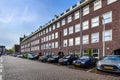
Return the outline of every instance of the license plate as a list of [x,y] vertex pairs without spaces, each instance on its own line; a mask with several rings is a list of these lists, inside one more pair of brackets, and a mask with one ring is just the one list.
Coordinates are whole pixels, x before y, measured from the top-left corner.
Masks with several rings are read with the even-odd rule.
[[110,66],[104,66],[105,69],[109,69],[114,70],[114,68]]
[[78,63],[74,64],[77,66],[80,66],[80,64]]

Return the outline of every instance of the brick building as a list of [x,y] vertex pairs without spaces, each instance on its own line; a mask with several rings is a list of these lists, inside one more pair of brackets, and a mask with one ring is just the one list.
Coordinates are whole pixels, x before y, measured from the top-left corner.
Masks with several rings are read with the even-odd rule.
[[73,53],[81,55],[89,54],[90,55],[94,55],[98,57],[101,57],[110,54],[112,54],[115,49],[119,49],[120,47],[120,8],[119,10],[120,4],[120,0],[82,0],[82,2],[79,2],[62,13],[58,16],[56,15],[52,20],[35,31],[28,36],[23,39],[20,43],[21,47],[21,52],[32,52],[46,54],[57,54],[63,52],[61,53],[68,54],[73,54]]

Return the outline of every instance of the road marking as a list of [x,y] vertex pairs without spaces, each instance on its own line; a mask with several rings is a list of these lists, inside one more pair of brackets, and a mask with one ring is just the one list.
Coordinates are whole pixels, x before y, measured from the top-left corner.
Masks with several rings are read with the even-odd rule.
[[0,69],[0,73],[2,73],[2,69]]
[[93,68],[87,71],[85,72],[89,72],[93,70],[95,68]]
[[0,61],[1,59],[1,64],[3,62],[3,58],[1,57]]
[[0,75],[0,80],[2,80],[2,75]]

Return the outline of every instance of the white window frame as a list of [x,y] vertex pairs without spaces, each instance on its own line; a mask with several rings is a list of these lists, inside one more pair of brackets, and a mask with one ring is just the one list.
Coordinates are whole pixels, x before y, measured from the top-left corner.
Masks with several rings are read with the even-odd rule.
[[51,25],[49,28],[49,32],[53,31],[51,29]]
[[113,3],[117,1],[118,0],[107,0],[107,3],[108,5]]
[[69,23],[72,22],[72,16],[70,14],[67,19],[68,24]]
[[99,16],[92,18],[91,22],[91,26],[94,27],[100,26],[99,25]]
[[98,43],[99,41],[99,32],[91,34],[91,43]]
[[82,25],[82,30],[90,29],[89,28],[89,20],[87,20],[83,22]]
[[68,32],[66,27],[64,30],[64,31],[63,35],[66,36],[67,36]]
[[55,42],[55,48],[58,48],[58,42]]
[[83,38],[83,44],[89,44],[89,35],[84,35]]
[[83,16],[85,16],[85,15],[89,14],[89,5],[86,5],[88,6],[83,7]]
[[69,34],[73,34],[73,26],[72,26],[70,27],[69,28]]
[[94,2],[94,11],[99,9],[102,8],[102,1],[101,0],[97,0],[95,1]]
[[109,12],[108,12],[104,14],[103,15],[103,22],[102,20],[103,24],[106,24],[112,22],[112,11],[111,11]]
[[55,33],[55,38],[58,38],[58,32]]
[[67,39],[63,41],[63,47],[67,47],[68,43],[67,45],[68,40]]
[[73,38],[70,38],[69,41],[69,46],[73,46]]
[[53,30],[55,30],[55,24],[52,26]]
[[62,22],[62,26],[65,25],[65,19],[63,19]]
[[80,45],[80,37],[76,37],[75,40],[75,45]]
[[61,27],[60,26],[60,22],[57,22],[57,28]]
[[[103,41],[112,41],[112,30],[105,30],[107,31],[103,32],[103,38],[104,36]],[[110,33],[110,34],[109,35],[109,33]]]
[[80,23],[78,24],[76,24],[75,27],[75,32],[80,32]]
[[75,20],[78,19],[80,15],[79,16],[79,11],[76,11],[74,14],[74,18]]
[[54,39],[54,32],[52,35],[52,39]]

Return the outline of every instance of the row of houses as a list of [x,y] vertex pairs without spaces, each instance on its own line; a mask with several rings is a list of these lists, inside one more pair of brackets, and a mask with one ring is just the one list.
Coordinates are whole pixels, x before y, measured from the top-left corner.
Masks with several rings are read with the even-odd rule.
[[20,45],[21,51],[22,53],[31,52],[43,54],[61,54],[59,53],[68,54],[77,54],[81,55],[81,56],[86,54],[93,55],[97,57],[101,57],[107,55],[112,54],[114,50],[119,49],[120,47],[120,8],[119,10],[120,4],[120,0],[81,0],[83,1],[79,2],[65,11],[59,15],[55,15],[54,19],[53,19],[33,32],[29,35],[22,38],[20,38]]

